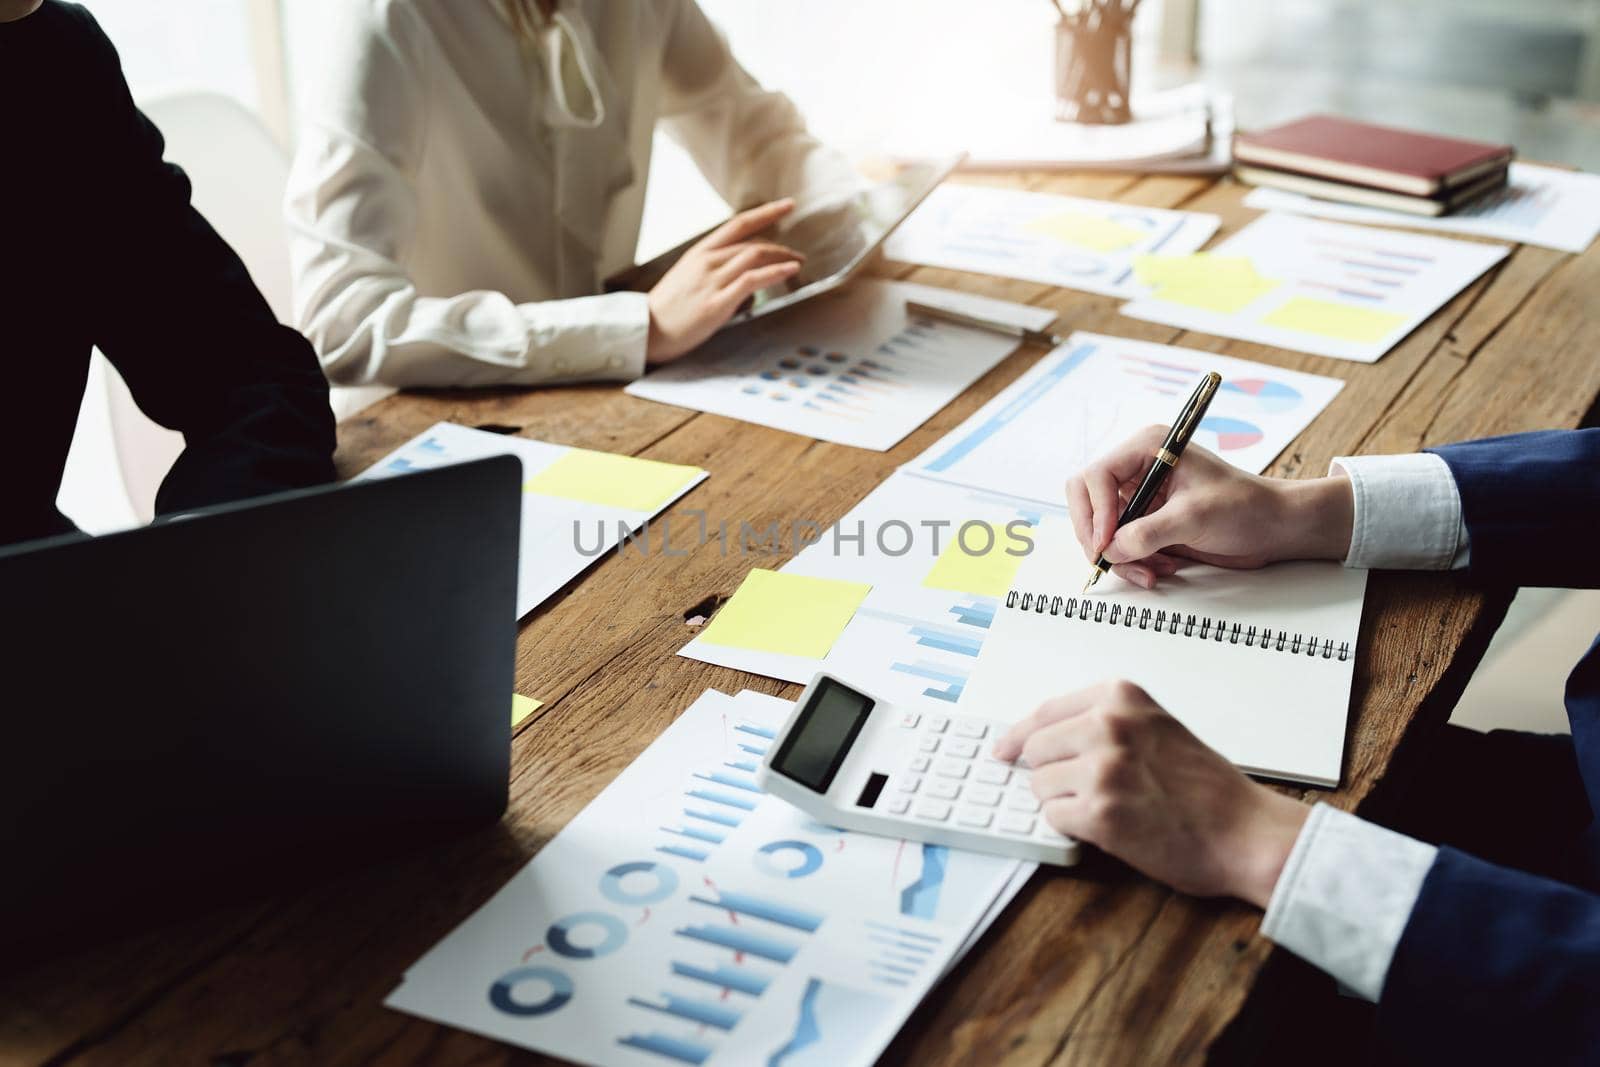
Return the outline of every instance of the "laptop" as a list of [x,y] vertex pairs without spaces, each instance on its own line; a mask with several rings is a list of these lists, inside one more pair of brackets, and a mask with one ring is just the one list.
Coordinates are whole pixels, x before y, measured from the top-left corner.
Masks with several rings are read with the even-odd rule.
[[[807,255],[801,271],[785,283],[760,291],[719,329],[723,329],[759,318],[838,288],[860,273],[884,241],[966,157],[962,154],[909,163],[901,167],[891,179],[865,189],[839,207],[791,222],[786,220],[771,237]],[[708,230],[651,259],[608,278],[603,285],[607,291],[649,291],[690,247],[712,232]]]
[[0,776],[0,945],[29,943],[62,931],[136,926],[288,883],[497,820],[507,805],[521,484],[520,461],[502,456],[397,478],[281,494],[97,538],[74,535],[0,549],[0,608],[6,620],[0,656],[4,766]]

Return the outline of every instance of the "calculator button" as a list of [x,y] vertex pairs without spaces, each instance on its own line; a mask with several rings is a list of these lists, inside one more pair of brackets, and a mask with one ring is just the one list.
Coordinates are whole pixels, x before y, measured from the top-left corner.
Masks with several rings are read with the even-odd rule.
[[918,713],[910,712],[906,712],[901,716],[899,724],[902,728],[913,729],[919,725],[921,717]]
[[953,732],[956,736],[966,738],[981,739],[988,735],[988,727],[985,723],[970,721],[960,721],[955,724]]
[[969,765],[955,760],[940,760],[935,770],[938,775],[945,777],[961,779],[966,778],[969,772]]
[[987,828],[993,820],[993,813],[979,808],[965,807],[958,813],[957,821],[962,825],[981,828]]
[[986,764],[978,767],[975,774],[975,781],[990,785],[1004,785],[1010,781],[1012,774],[1011,769],[1003,765]]
[[975,785],[968,788],[965,798],[970,802],[988,807],[994,807],[999,804],[1002,794],[1001,790],[990,786]]
[[1033,831],[1036,820],[1031,816],[1007,813],[1002,815],[999,821],[999,828],[1010,833],[1023,834],[1029,834]]
[[926,795],[934,798],[946,800],[954,800],[960,795],[961,787],[958,783],[952,782],[935,781],[928,783],[925,791]]
[[926,756],[918,756],[911,759],[909,766],[911,771],[920,772],[924,772],[928,770],[930,766],[930,759]]
[[934,733],[942,733],[948,728],[950,720],[945,716],[934,715],[929,717],[927,728],[928,731]]
[[892,797],[887,802],[886,809],[889,813],[896,814],[903,814],[908,811],[910,804],[910,799],[907,797]]
[[914,775],[907,775],[900,778],[897,783],[897,787],[899,791],[907,793],[914,793],[922,783],[922,777]]
[[940,743],[940,739],[936,737],[924,737],[919,742],[918,747],[923,752],[931,753],[938,751]]
[[924,800],[916,806],[915,813],[918,817],[936,821],[947,821],[952,810],[950,804],[931,800]]
[[946,753],[955,756],[970,759],[976,756],[978,751],[978,745],[973,741],[951,740],[944,746]]
[[1014,811],[1034,813],[1039,811],[1041,806],[1039,801],[1030,793],[1014,791],[1008,795],[1006,807]]

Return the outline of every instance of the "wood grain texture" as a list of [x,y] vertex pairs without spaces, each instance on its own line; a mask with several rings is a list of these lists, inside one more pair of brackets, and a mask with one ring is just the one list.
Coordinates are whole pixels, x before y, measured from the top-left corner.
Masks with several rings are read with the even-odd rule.
[[[350,476],[439,419],[708,468],[713,474],[651,530],[651,551],[607,555],[523,623],[517,645],[518,690],[546,701],[514,736],[511,807],[502,823],[443,848],[267,901],[237,908],[0,976],[0,1064],[497,1064],[546,1062],[542,1057],[385,1010],[380,1003],[410,964],[511,876],[706,687],[795,695],[799,688],[674,656],[690,635],[683,614],[708,597],[729,596],[751,566],[783,563],[786,547],[748,555],[697,542],[698,513],[712,530],[806,519],[825,525],[1031,366],[1043,351],[1020,349],[889,453],[865,452],[632,398],[609,386],[395,395],[341,424],[338,469]],[[1238,1020],[1275,958],[1252,910],[1235,903],[1184,899],[1096,855],[1077,870],[1039,874],[961,966],[920,1007],[885,1056],[885,1063],[1051,1065],[1200,1062]],[[1271,467],[1280,476],[1318,476],[1336,455],[1413,449],[1432,442],[1529,428],[1578,426],[1600,395],[1600,321],[1585,312],[1600,284],[1600,250],[1578,257],[1521,247],[1373,366],[1360,365],[1195,334],[1118,316],[1116,300],[1025,282],[882,262],[878,273],[1036,304],[1058,312],[1057,331],[1081,329],[1189,346],[1346,379],[1341,396]],[[1372,575],[1358,656],[1344,788],[1332,793],[1303,792],[1351,810],[1381,808],[1380,785],[1399,748],[1421,745],[1444,720],[1505,609],[1509,590],[1474,588],[1456,575]],[[1018,175],[989,183],[1219,213],[1227,235],[1253,219],[1236,185],[1181,177]]]

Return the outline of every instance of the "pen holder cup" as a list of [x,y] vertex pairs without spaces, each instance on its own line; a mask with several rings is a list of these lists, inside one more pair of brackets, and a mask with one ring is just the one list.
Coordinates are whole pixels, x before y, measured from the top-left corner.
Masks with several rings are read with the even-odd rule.
[[1058,121],[1102,125],[1120,124],[1130,121],[1129,93],[1131,73],[1131,11],[1125,12],[1119,3],[1105,4],[1092,0],[1081,11],[1060,20],[1056,25],[1054,70],[1056,98],[1055,116]]

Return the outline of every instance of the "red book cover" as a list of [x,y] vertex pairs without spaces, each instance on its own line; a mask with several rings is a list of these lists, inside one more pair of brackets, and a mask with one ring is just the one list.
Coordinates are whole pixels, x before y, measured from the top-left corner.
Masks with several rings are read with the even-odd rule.
[[1327,115],[1315,115],[1257,133],[1236,135],[1234,147],[1235,159],[1370,187],[1429,197],[1505,165],[1515,153],[1511,147],[1414,132]]

